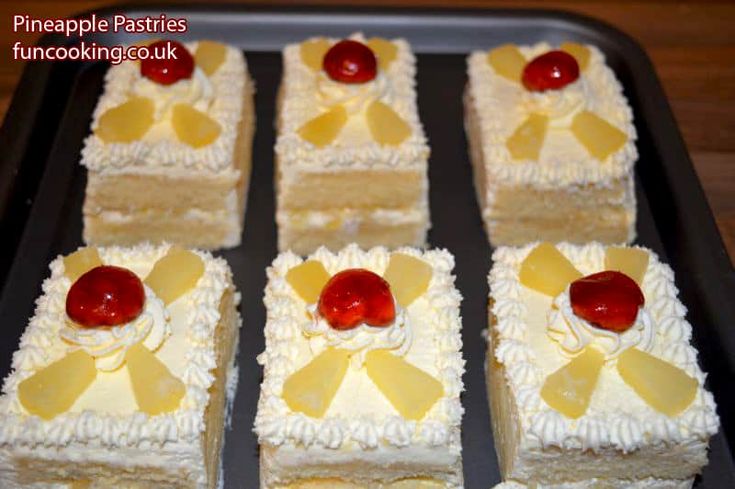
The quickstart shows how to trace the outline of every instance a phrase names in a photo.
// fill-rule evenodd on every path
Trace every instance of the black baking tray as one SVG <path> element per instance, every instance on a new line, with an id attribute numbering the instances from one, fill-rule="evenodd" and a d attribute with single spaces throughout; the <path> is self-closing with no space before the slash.
<path id="1" fill-rule="evenodd" d="M 256 104 L 258 124 L 254 142 L 253 171 L 242 246 L 220 254 L 229 261 L 242 296 L 243 326 L 239 351 L 240 379 L 231 430 L 227 432 L 224 456 L 225 488 L 254 488 L 258 486 L 258 445 L 252 430 L 261 376 L 255 357 L 263 348 L 265 268 L 276 255 L 276 229 L 274 219 L 273 160 L 275 96 L 281 73 L 280 48 L 313 35 L 345 36 L 355 31 L 378 36 L 408 38 L 418 55 L 418 93 L 420 114 L 432 148 L 430 164 L 431 246 L 447 248 L 456 255 L 457 284 L 464 298 L 462 306 L 464 351 L 467 362 L 463 443 L 465 481 L 467 489 L 487 489 L 500 480 L 492 439 L 484 380 L 485 343 L 480 333 L 486 326 L 487 277 L 491 255 L 475 200 L 463 126 L 461 96 L 466 80 L 465 56 L 471 51 L 507 42 L 523 43 L 572 40 L 599 45 L 622 83 L 634 110 L 640 156 L 636 172 L 638 207 L 638 243 L 651 247 L 672 265 L 694 332 L 694 339 L 718 405 L 724 428 L 712 440 L 711 461 L 697 481 L 697 488 L 735 487 L 735 471 L 729 440 L 733 440 L 735 401 L 732 389 L 735 356 L 735 275 L 650 59 L 633 40 L 602 22 L 564 12 L 511 10 L 443 11 L 351 9 L 257 9 L 232 6 L 178 7 L 121 7 L 95 11 L 100 18 L 117 13 L 138 16 L 161 14 L 188 19 L 189 29 L 183 39 L 212 38 L 242 47 L 257 85 Z M 0 299 L 0 374 L 4 376 L 48 269 L 46 264 L 59 253 L 68 253 L 81 244 L 81 211 L 86 171 L 77 163 L 107 66 L 103 63 L 33 63 L 26 66 L 0 134 L 0 234 L 4 246 L 0 266 L 4 285 Z M 110 45 L 135 41 L 136 37 L 121 33 L 91 35 L 84 40 Z M 80 40 L 46 36 L 41 44 L 73 44 Z"/>

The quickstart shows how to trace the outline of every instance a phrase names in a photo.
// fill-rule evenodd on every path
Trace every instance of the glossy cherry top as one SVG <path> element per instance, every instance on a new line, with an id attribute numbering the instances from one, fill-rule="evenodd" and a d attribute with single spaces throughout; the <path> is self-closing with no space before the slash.
<path id="1" fill-rule="evenodd" d="M 395 303 L 388 283 L 380 276 L 370 271 L 363 269 L 348 269 L 335 274 L 327 283 L 322 290 L 318 304 L 318 314 L 326 320 L 332 328 L 339 330 L 346 330 L 354 328 L 363 323 L 376 327 L 382 327 L 389 326 L 395 319 Z"/>
<path id="2" fill-rule="evenodd" d="M 531 91 L 542 91 L 562 88 L 578 79 L 580 74 L 579 66 L 575 58 L 566 52 L 559 50 L 554 50 L 541 55 L 530 61 L 524 68 L 522 75 L 522 82 L 525 88 Z"/>
<path id="3" fill-rule="evenodd" d="M 645 301 L 644 296 L 639 286 L 633 279 L 618 271 L 603 271 L 576 280 L 570 286 L 570 299 L 573 312 L 579 317 L 600 328 L 619 333 L 623 332 L 630 328 L 634 323 L 640 307 L 644 305 Z"/>
<path id="4" fill-rule="evenodd" d="M 163 59 L 154 59 L 151 57 L 141 61 L 140 67 L 141 71 L 141 75 L 161 85 L 170 85 L 180 80 L 191 78 L 193 73 L 195 64 L 192 56 L 184 45 L 175 41 L 167 40 L 161 40 L 153 43 L 148 46 L 151 56 L 155 53 L 160 55 L 167 52 L 167 50 L 172 50 L 175 57 Z"/>
<path id="5" fill-rule="evenodd" d="M 86 327 L 113 326 L 127 323 L 139 316 L 143 309 L 145 298 L 144 288 L 140 279 L 131 271 L 125 268 L 113 266 L 97 266 L 84 274 L 71 286 L 66 299 L 66 311 L 69 318 L 77 324 Z"/>
<path id="6" fill-rule="evenodd" d="M 328 50 L 323 59 L 323 69 L 332 80 L 343 83 L 354 84 L 365 83 L 374 79 L 377 74 L 377 60 L 373 52 L 369 47 L 362 43 L 357 41 L 348 39 L 340 41 L 335 44 Z"/>

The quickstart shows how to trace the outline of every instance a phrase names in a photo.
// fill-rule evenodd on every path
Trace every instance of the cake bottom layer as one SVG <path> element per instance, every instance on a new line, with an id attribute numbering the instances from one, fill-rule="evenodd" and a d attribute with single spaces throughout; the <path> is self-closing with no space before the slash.
<path id="1" fill-rule="evenodd" d="M 424 478 L 409 478 L 385 483 L 367 484 L 353 482 L 331 478 L 326 478 L 322 479 L 307 479 L 284 485 L 267 487 L 267 489 L 445 489 L 457 487 L 439 480 Z"/>
<path id="2" fill-rule="evenodd" d="M 495 360 L 495 316 L 490 312 L 486 373 L 486 382 L 494 441 L 502 478 L 518 486 L 500 486 L 506 489 L 526 487 L 537 489 L 620 489 L 629 488 L 652 489 L 682 489 L 691 487 L 694 475 L 706 464 L 707 445 L 702 443 L 691 446 L 680 445 L 670 447 L 648 446 L 634 452 L 624 453 L 618 450 L 605 448 L 596 453 L 574 449 L 562 450 L 557 447 L 550 447 L 542 450 L 537 447 L 527 448 L 527 436 L 519 416 L 515 398 L 506 380 L 504 367 Z M 629 478 L 617 478 L 622 474 Z M 492 311 L 492 301 L 488 307 Z"/>
<path id="3" fill-rule="evenodd" d="M 278 245 L 280 251 L 290 250 L 301 255 L 308 255 L 323 245 L 335 252 L 353 242 L 365 249 L 380 245 L 390 248 L 397 248 L 403 246 L 423 247 L 426 242 L 426 236 L 429 226 L 428 210 L 423 205 L 421 208 L 399 209 L 371 209 L 367 210 L 349 209 L 341 209 L 330 211 L 312 211 L 278 212 L 276 218 L 278 225 Z"/>
<path id="4" fill-rule="evenodd" d="M 8 489 L 217 489 L 221 486 L 221 455 L 229 403 L 234 399 L 237 377 L 235 362 L 241 323 L 234 291 L 230 289 L 225 292 L 220 301 L 220 319 L 215 331 L 216 368 L 211 372 L 215 379 L 209 390 L 210 399 L 203 418 L 205 430 L 201 439 L 201 444 L 182 454 L 180 444 L 172 450 L 155 446 L 143 448 L 101 448 L 85 447 L 75 451 L 68 448 L 57 449 L 44 447 L 30 448 L 21 455 L 9 454 L 8 458 L 13 467 L 12 478 L 0 473 L 0 488 Z M 0 459 L 5 459 L 4 454 L 0 452 Z"/>
<path id="5" fill-rule="evenodd" d="M 132 245 L 146 241 L 154 243 L 171 242 L 201 249 L 214 249 L 235 247 L 240 244 L 243 216 L 240 210 L 209 212 L 192 209 L 185 212 L 163 212 L 149 211 L 126 214 L 115 212 L 103 212 L 99 214 L 84 214 L 84 239 L 88 244 L 101 245 Z"/>

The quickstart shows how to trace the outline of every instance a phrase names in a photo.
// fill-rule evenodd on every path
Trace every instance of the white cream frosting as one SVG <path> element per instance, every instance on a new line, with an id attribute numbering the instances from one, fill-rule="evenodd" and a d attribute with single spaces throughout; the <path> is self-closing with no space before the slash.
<path id="1" fill-rule="evenodd" d="M 655 337 L 655 330 L 653 322 L 645 307 L 640 308 L 633 324 L 630 328 L 621 333 L 606 330 L 595 326 L 574 313 L 571 306 L 568 286 L 565 291 L 554 299 L 553 303 L 548 315 L 549 321 L 547 332 L 550 338 L 556 342 L 562 354 L 570 357 L 580 353 L 587 345 L 593 345 L 604 353 L 606 359 L 615 358 L 626 350 L 633 347 L 645 351 L 650 351 Z"/>
<path id="2" fill-rule="evenodd" d="M 374 449 L 386 444 L 396 447 L 415 446 L 444 446 L 457 455 L 461 452 L 460 424 L 463 411 L 459 397 L 463 389 L 461 377 L 464 370 L 461 348 L 459 305 L 461 296 L 454 286 L 453 258 L 447 251 L 437 250 L 423 252 L 409 247 L 398 251 L 423 259 L 432 266 L 433 275 L 427 291 L 404 310 L 406 322 L 414 324 L 411 344 L 403 357 L 410 363 L 434 376 L 442 383 L 444 394 L 420 421 L 414 421 L 401 418 L 362 369 L 350 368 L 324 417 L 318 420 L 290 410 L 281 396 L 284 380 L 314 357 L 309 340 L 302 328 L 313 320 L 306 313 L 307 305 L 293 290 L 285 278 L 287 271 L 302 262 L 301 258 L 290 252 L 281 253 L 267 271 L 269 280 L 265 292 L 267 319 L 265 328 L 266 350 L 257 358 L 265 368 L 254 428 L 261 443 L 274 446 L 286 444 L 308 447 L 313 445 L 331 449 Z M 308 258 L 320 260 L 330 274 L 349 268 L 365 268 L 380 275 L 385 271 L 391 253 L 381 246 L 364 252 L 353 244 L 336 254 L 321 248 Z"/>
<path id="3" fill-rule="evenodd" d="M 206 252 L 196 252 L 204 261 L 205 269 L 195 288 L 169 305 L 171 334 L 156 351 L 157 356 L 186 387 L 186 393 L 179 408 L 173 412 L 151 416 L 137 410 L 124 366 L 112 372 L 100 371 L 92 384 L 80 397 L 69 411 L 47 421 L 28 414 L 19 401 L 17 395 L 18 384 L 44 366 L 63 357 L 72 347 L 62 340 L 59 333 L 66 323 L 65 298 L 71 283 L 64 273 L 63 259 L 59 257 L 50 264 L 51 276 L 43 282 L 43 293 L 36 302 L 36 310 L 20 340 L 20 348 L 13 354 L 12 371 L 3 384 L 3 394 L 0 398 L 0 448 L 37 446 L 63 448 L 74 446 L 110 448 L 164 446 L 185 453 L 201 450 L 205 411 L 208 404 L 216 360 L 214 331 L 220 319 L 219 302 L 225 291 L 232 288 L 231 273 L 226 262 Z M 155 262 L 167 252 L 169 245 L 143 244 L 128 248 L 114 247 L 98 248 L 103 263 L 129 268 L 140 276 L 145 277 Z"/>
<path id="4" fill-rule="evenodd" d="M 170 334 L 169 315 L 163 303 L 150 288 L 144 285 L 145 297 L 144 309 L 134 320 L 127 323 L 115 326 L 102 328 L 91 328 L 75 327 L 67 321 L 67 325 L 60 330 L 60 337 L 75 347 L 83 350 L 95 359 L 95 367 L 101 371 L 113 371 L 119 368 L 124 361 L 127 350 L 134 345 L 140 342 L 151 351 L 156 351 Z"/>
<path id="5" fill-rule="evenodd" d="M 252 84 L 248 76 L 246 62 L 240 50 L 228 45 L 224 62 L 211 76 L 207 76 L 197 67 L 191 79 L 181 80 L 169 86 L 158 85 L 141 76 L 138 62 L 126 61 L 110 68 L 105 77 L 105 87 L 94 112 L 91 127 L 93 132 L 102 114 L 109 109 L 117 106 L 136 95 L 147 96 L 153 100 L 156 108 L 156 122 L 141 140 L 130 143 L 108 143 L 103 141 L 92 132 L 85 140 L 81 163 L 91 171 L 107 173 L 127 172 L 148 173 L 163 170 L 192 170 L 220 174 L 235 173 L 236 169 L 232 168 L 233 154 L 238 133 L 238 126 L 242 118 L 243 90 Z M 169 108 L 176 102 L 187 102 L 205 113 L 220 125 L 221 133 L 214 142 L 201 148 L 193 148 L 177 139 L 168 119 Z M 184 44 L 191 53 L 196 51 L 197 42 Z"/>
<path id="6" fill-rule="evenodd" d="M 338 330 L 330 326 L 328 322 L 318 314 L 316 304 L 306 307 L 312 317 L 311 321 L 303 323 L 302 327 L 303 333 L 307 336 L 312 353 L 316 356 L 329 346 L 347 350 L 355 353 L 351 357 L 351 365 L 355 368 L 362 368 L 367 353 L 376 350 L 390 350 L 397 356 L 405 356 L 411 346 L 413 337 L 412 326 L 407 317 L 405 310 L 395 303 L 396 316 L 394 320 L 390 325 L 383 327 L 377 327 L 362 323 L 354 328 L 346 330 Z"/>
<path id="7" fill-rule="evenodd" d="M 635 143 L 637 137 L 631 109 L 623 93 L 622 87 L 612 70 L 606 65 L 603 53 L 596 46 L 586 45 L 590 52 L 589 63 L 577 81 L 560 90 L 551 90 L 539 93 L 528 92 L 521 84 L 512 82 L 496 73 L 487 60 L 487 51 L 474 51 L 468 58 L 469 93 L 479 118 L 482 146 L 488 181 L 505 186 L 520 186 L 531 185 L 540 189 L 552 189 L 560 186 L 593 184 L 605 186 L 616 180 L 628 177 L 638 156 Z M 568 129 L 574 115 L 583 109 L 591 111 L 624 132 L 628 138 L 623 147 L 602 161 L 591 156 Z M 549 128 L 538 161 L 517 161 L 512 158 L 505 142 L 532 111 L 538 111 L 551 116 Z M 518 47 L 524 57 L 529 60 L 553 48 L 546 42 Z M 493 187 L 488 186 L 488 201 L 492 203 Z"/>
<path id="8" fill-rule="evenodd" d="M 544 403 L 539 393 L 546 377 L 569 361 L 554 341 L 547 336 L 546 331 L 552 299 L 521 285 L 518 276 L 521 263 L 536 243 L 519 248 L 503 247 L 496 249 L 493 255 L 494 265 L 489 275 L 490 295 L 494 301 L 492 312 L 496 319 L 495 359 L 504 366 L 505 379 L 516 402 L 523 446 L 531 450 L 544 450 L 549 447 L 598 451 L 609 448 L 626 452 L 634 451 L 648 444 L 676 445 L 706 441 L 718 430 L 719 423 L 712 395 L 703 386 L 705 375 L 698 366 L 696 350 L 690 345 L 691 326 L 684 317 L 686 309 L 678 299 L 672 270 L 650 251 L 649 265 L 641 286 L 646 300 L 645 308 L 655 331 L 649 350 L 652 355 L 665 359 L 696 379 L 699 385 L 694 401 L 685 411 L 672 418 L 656 411 L 641 399 L 619 376 L 613 358 L 604 365 L 586 413 L 577 420 L 567 418 Z M 557 246 L 582 274 L 587 275 L 604 269 L 604 246 L 596 242 L 582 247 L 560 242 Z"/>
<path id="9" fill-rule="evenodd" d="M 418 114 L 415 86 L 415 59 L 407 42 L 401 39 L 393 39 L 393 43 L 398 47 L 397 55 L 386 71 L 380 72 L 376 79 L 368 83 L 351 85 L 339 84 L 331 80 L 323 72 L 315 72 L 302 62 L 299 44 L 288 44 L 283 51 L 283 62 L 284 70 L 279 115 L 279 130 L 275 150 L 283 172 L 292 167 L 307 171 L 328 168 L 362 168 L 399 167 L 404 168 L 425 167 L 429 154 L 429 149 Z M 380 145 L 373 140 L 365 121 L 364 113 L 369 101 L 377 99 L 387 103 L 411 127 L 411 135 L 398 146 Z M 351 115 L 347 123 L 333 143 L 322 148 L 317 148 L 299 136 L 298 129 L 309 120 L 317 116 L 332 104 L 338 101 L 344 103 Z M 364 42 L 364 37 L 358 33 L 349 37 Z"/>

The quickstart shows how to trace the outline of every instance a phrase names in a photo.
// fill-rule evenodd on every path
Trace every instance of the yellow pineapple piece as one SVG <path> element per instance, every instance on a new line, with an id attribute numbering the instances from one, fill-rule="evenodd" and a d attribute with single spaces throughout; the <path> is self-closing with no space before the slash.
<path id="1" fill-rule="evenodd" d="M 687 408 L 695 398 L 698 386 L 697 380 L 687 374 L 681 369 L 663 360 L 635 348 L 630 348 L 622 353 L 617 359 L 617 369 L 624 381 L 645 401 L 656 410 L 668 416 L 676 416 Z"/>
<path id="2" fill-rule="evenodd" d="M 204 264 L 201 258 L 193 252 L 172 245 L 165 256 L 158 260 L 144 281 L 147 286 L 151 288 L 162 301 L 167 305 L 186 293 L 195 286 L 204 272 Z"/>
<path id="3" fill-rule="evenodd" d="M 314 71 L 320 71 L 322 68 L 323 60 L 324 56 L 331 46 L 331 44 L 326 38 L 316 38 L 301 43 L 300 48 L 300 53 L 302 61 L 311 69 Z"/>
<path id="4" fill-rule="evenodd" d="M 519 126 L 506 142 L 506 145 L 513 159 L 522 160 L 538 160 L 539 154 L 544 141 L 548 125 L 548 117 L 544 115 L 534 113 L 529 115 L 525 121 Z"/>
<path id="5" fill-rule="evenodd" d="M 329 347 L 309 363 L 288 377 L 284 383 L 282 394 L 283 398 L 291 410 L 303 413 L 312 417 L 319 418 L 324 415 L 342 382 L 347 370 L 351 353 L 349 351 Z"/>
<path id="6" fill-rule="evenodd" d="M 329 110 L 315 117 L 304 124 L 298 131 L 299 135 L 305 140 L 318 147 L 322 147 L 331 143 L 337 136 L 347 121 L 347 112 L 342 105 L 335 105 Z"/>
<path id="7" fill-rule="evenodd" d="M 65 274 L 73 283 L 82 275 L 93 268 L 103 265 L 96 247 L 84 247 L 64 257 L 63 259 Z"/>
<path id="8" fill-rule="evenodd" d="M 560 49 L 566 52 L 574 57 L 578 64 L 581 73 L 587 66 L 589 62 L 590 57 L 590 53 L 589 49 L 585 46 L 581 44 L 573 42 L 565 42 L 560 45 Z"/>
<path id="9" fill-rule="evenodd" d="M 593 113 L 589 111 L 582 111 L 575 116 L 572 122 L 571 129 L 577 139 L 588 151 L 591 155 L 599 160 L 604 160 L 611 154 L 619 150 L 627 142 L 627 137 L 625 133 L 613 125 Z"/>
<path id="10" fill-rule="evenodd" d="M 321 262 L 314 260 L 308 260 L 292 268 L 286 273 L 286 280 L 307 304 L 311 304 L 316 303 L 324 286 L 330 278 L 329 274 L 326 270 Z"/>
<path id="11" fill-rule="evenodd" d="M 437 379 L 386 350 L 374 350 L 367 353 L 365 363 L 366 370 L 369 377 L 398 412 L 407 419 L 420 420 L 443 394 L 443 386 Z"/>
<path id="12" fill-rule="evenodd" d="M 221 132 L 221 125 L 204 113 L 187 104 L 179 103 L 174 106 L 172 112 L 171 123 L 176 134 L 179 140 L 188 145 L 194 148 L 200 148 L 208 145 L 214 142 L 219 136 Z"/>
<path id="13" fill-rule="evenodd" d="M 77 350 L 50 364 L 24 380 L 18 385 L 18 397 L 21 403 L 28 412 L 47 420 L 67 411 L 96 378 L 97 372 L 93 357 L 82 350 Z"/>
<path id="14" fill-rule="evenodd" d="M 506 44 L 491 50 L 488 54 L 488 62 L 498 74 L 514 82 L 520 83 L 523 70 L 527 62 L 517 46 L 512 44 Z"/>
<path id="15" fill-rule="evenodd" d="M 386 39 L 378 37 L 373 37 L 367 41 L 367 45 L 373 51 L 377 58 L 380 69 L 384 71 L 387 70 L 390 64 L 397 56 L 398 48 L 394 43 Z"/>
<path id="16" fill-rule="evenodd" d="M 582 352 L 568 363 L 547 377 L 541 390 L 541 397 L 549 406 L 570 418 L 578 418 L 584 414 L 587 409 L 598 379 L 601 368 L 605 362 L 604 355 L 598 350 L 592 347 L 586 347 Z"/>
<path id="17" fill-rule="evenodd" d="M 572 264 L 552 243 L 542 242 L 530 252 L 521 265 L 519 276 L 520 282 L 527 287 L 550 296 L 554 297 L 564 291 L 569 283 L 583 276 Z"/>
<path id="18" fill-rule="evenodd" d="M 186 389 L 182 381 L 172 375 L 168 368 L 149 350 L 141 343 L 137 343 L 128 349 L 126 356 L 126 363 L 132 386 L 134 396 L 140 410 L 150 415 L 156 415 L 173 411 L 177 409 L 185 393 Z"/>
<path id="19" fill-rule="evenodd" d="M 196 65 L 201 68 L 204 73 L 210 76 L 217 71 L 226 58 L 227 48 L 224 44 L 218 42 L 206 40 L 198 41 L 198 43 L 194 58 Z"/>
<path id="20" fill-rule="evenodd" d="M 629 276 L 640 285 L 642 282 L 649 263 L 649 253 L 639 248 L 627 247 L 607 247 L 605 254 L 605 269 L 619 271 Z"/>
<path id="21" fill-rule="evenodd" d="M 109 109 L 100 116 L 94 133 L 104 141 L 110 143 L 127 143 L 141 139 L 154 123 L 154 104 L 152 100 L 146 97 L 135 97 L 113 108 Z"/>
<path id="22" fill-rule="evenodd" d="M 434 271 L 429 264 L 423 260 L 412 256 L 400 253 L 393 253 L 383 277 L 390 285 L 391 290 L 398 303 L 403 307 L 407 307 L 427 290 Z"/>
<path id="23" fill-rule="evenodd" d="M 366 118 L 368 126 L 374 140 L 380 144 L 387 145 L 396 146 L 400 144 L 411 135 L 411 128 L 392 108 L 382 102 L 375 100 L 368 107 L 366 113 Z"/>
<path id="24" fill-rule="evenodd" d="M 89 489 L 91 486 L 91 481 L 89 480 L 77 480 L 79 481 L 72 482 L 71 485 L 70 489 Z"/>

